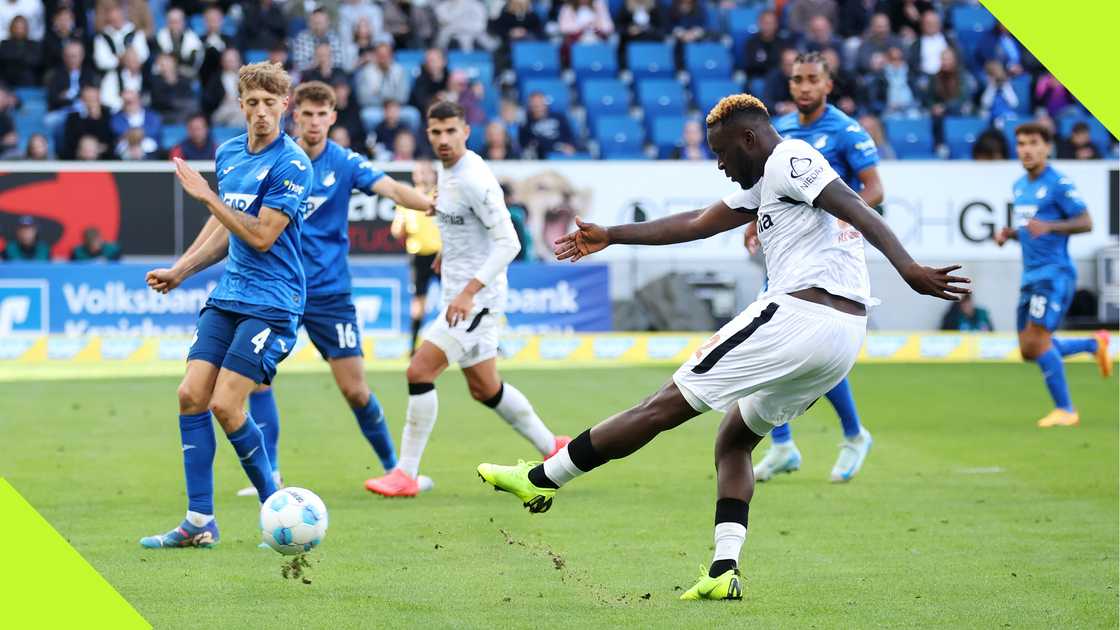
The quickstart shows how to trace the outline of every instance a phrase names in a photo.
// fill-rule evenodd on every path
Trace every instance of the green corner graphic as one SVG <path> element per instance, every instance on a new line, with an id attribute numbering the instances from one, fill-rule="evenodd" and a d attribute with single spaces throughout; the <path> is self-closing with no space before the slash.
<path id="1" fill-rule="evenodd" d="M 0 597 L 4 601 L 3 626 L 11 628 L 110 628 L 119 629 L 151 627 L 127 601 L 90 565 L 66 541 L 6 480 L 0 477 L 0 531 L 10 543 L 6 548 L 4 566 L 0 574 Z"/>
<path id="2" fill-rule="evenodd" d="M 980 0 L 982 4 L 1064 85 L 1075 95 L 1098 120 L 1116 136 L 1120 137 L 1120 109 L 1114 96 L 1114 85 L 1109 68 L 1120 55 L 1120 41 L 1115 30 L 1120 21 L 1120 3 L 1115 0 L 1085 0 L 1074 3 L 1057 4 L 1035 0 Z"/>

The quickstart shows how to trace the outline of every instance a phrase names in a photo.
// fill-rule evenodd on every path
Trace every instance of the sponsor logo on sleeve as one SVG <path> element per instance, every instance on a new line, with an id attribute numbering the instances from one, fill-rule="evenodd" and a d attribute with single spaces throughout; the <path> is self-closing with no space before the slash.
<path id="1" fill-rule="evenodd" d="M 813 161 L 810 158 L 790 157 L 791 177 L 795 178 L 799 178 L 803 176 L 809 171 Z"/>

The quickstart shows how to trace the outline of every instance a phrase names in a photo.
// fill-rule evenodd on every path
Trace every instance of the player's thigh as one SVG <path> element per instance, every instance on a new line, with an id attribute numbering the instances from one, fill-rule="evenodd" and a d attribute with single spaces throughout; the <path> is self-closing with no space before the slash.
<path id="1" fill-rule="evenodd" d="M 463 372 L 470 392 L 473 398 L 480 401 L 488 400 L 497 395 L 502 383 L 501 378 L 498 372 L 496 358 L 490 358 L 463 368 Z"/>
<path id="2" fill-rule="evenodd" d="M 1021 353 L 1024 358 L 1028 360 L 1032 360 L 1036 359 L 1050 349 L 1052 334 L 1045 326 L 1029 321 L 1019 332 L 1019 344 Z"/>
<path id="3" fill-rule="evenodd" d="M 188 414 L 194 414 L 201 413 L 207 410 L 211 395 L 220 369 L 218 365 L 205 360 L 196 359 L 187 361 L 185 374 L 177 390 L 181 413 Z"/>
<path id="4" fill-rule="evenodd" d="M 412 357 L 406 372 L 406 376 L 409 383 L 431 383 L 449 366 L 449 360 L 443 349 L 430 341 L 425 340 L 420 346 Z"/>
<path id="5" fill-rule="evenodd" d="M 359 355 L 327 360 L 334 379 L 341 393 L 351 406 L 355 407 L 364 404 L 368 399 L 369 389 L 365 379 L 363 357 Z"/>
<path id="6" fill-rule="evenodd" d="M 217 308 L 208 306 L 201 311 L 187 357 L 188 361 L 204 361 L 210 363 L 216 368 L 221 366 L 235 335 L 239 319 L 239 315 Z"/>
<path id="7" fill-rule="evenodd" d="M 1072 300 L 1073 282 L 1063 277 L 1055 277 L 1041 280 L 1022 286 L 1017 312 L 1017 326 L 1020 331 L 1024 331 L 1030 325 L 1052 332 L 1058 328 Z"/>
<path id="8" fill-rule="evenodd" d="M 362 355 L 360 327 L 357 320 L 356 310 L 348 295 L 309 298 L 307 306 L 301 322 L 313 344 L 325 360 L 340 359 Z"/>
<path id="9" fill-rule="evenodd" d="M 446 321 L 446 309 L 440 313 L 424 332 L 424 341 L 439 348 L 448 363 L 458 363 L 462 368 L 467 368 L 497 356 L 499 336 L 499 317 L 491 313 L 489 309 L 483 308 L 467 317 L 464 321 L 452 326 Z"/>
<path id="10" fill-rule="evenodd" d="M 295 320 L 280 321 L 264 320 L 254 317 L 245 316 L 240 319 L 225 357 L 222 362 L 222 368 L 237 373 L 255 383 L 269 385 L 274 377 L 279 363 L 288 356 L 295 344 L 296 336 Z"/>
<path id="11" fill-rule="evenodd" d="M 257 388 L 258 383 L 244 375 L 223 367 L 219 372 L 212 393 L 209 407 L 227 434 L 235 431 L 241 427 L 245 418 L 244 408 L 249 394 Z"/>

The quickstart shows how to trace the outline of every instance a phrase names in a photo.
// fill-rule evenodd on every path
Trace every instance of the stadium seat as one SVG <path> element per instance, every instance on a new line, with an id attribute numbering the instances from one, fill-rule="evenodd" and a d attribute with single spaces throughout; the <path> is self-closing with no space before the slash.
<path id="1" fill-rule="evenodd" d="M 697 107 L 701 112 L 706 114 L 724 96 L 741 92 L 741 87 L 736 81 L 729 79 L 708 79 L 693 83 L 693 95 Z"/>
<path id="2" fill-rule="evenodd" d="M 1010 79 L 1011 85 L 1018 99 L 1018 106 L 1015 110 L 1022 114 L 1028 114 L 1031 110 L 1031 89 L 1032 79 L 1029 74 L 1021 74 Z"/>
<path id="3" fill-rule="evenodd" d="M 477 52 L 451 51 L 448 55 L 448 66 L 450 70 L 463 70 L 472 81 L 477 80 L 489 86 L 493 83 L 494 71 L 494 64 L 492 56 L 487 52 Z"/>
<path id="4" fill-rule="evenodd" d="M 551 111 L 555 113 L 563 113 L 567 111 L 571 104 L 568 85 L 562 80 L 557 78 L 530 78 L 523 81 L 521 89 L 522 104 L 526 106 L 530 93 L 540 92 L 544 95 Z"/>
<path id="5" fill-rule="evenodd" d="M 644 131 L 638 121 L 628 116 L 621 115 L 602 116 L 597 119 L 595 137 L 599 145 L 601 155 L 618 155 L 625 153 L 641 152 L 645 137 Z"/>
<path id="6" fill-rule="evenodd" d="M 748 80 L 748 92 L 753 95 L 760 97 L 760 99 L 766 90 L 766 77 L 758 77 Z"/>
<path id="7" fill-rule="evenodd" d="M 268 51 L 261 49 L 250 49 L 243 52 L 243 62 L 246 64 L 257 63 L 268 59 Z"/>
<path id="8" fill-rule="evenodd" d="M 685 68 L 690 74 L 694 81 L 710 78 L 717 79 L 726 79 L 731 77 L 732 73 L 731 55 L 727 48 L 721 44 L 710 42 L 698 42 L 685 45 Z"/>
<path id="9" fill-rule="evenodd" d="M 423 63 L 425 51 L 418 49 L 401 49 L 394 52 L 394 60 L 401 65 L 408 75 L 414 80 L 419 77 Z"/>
<path id="10" fill-rule="evenodd" d="M 1015 128 L 1031 119 L 1027 117 L 1012 113 L 1008 113 L 993 121 L 994 126 L 1003 133 L 1007 145 L 1009 158 L 1014 159 L 1016 154 L 1016 145 Z"/>
<path id="11" fill-rule="evenodd" d="M 994 16 L 985 8 L 978 4 L 967 5 L 963 4 L 952 7 L 950 13 L 950 18 L 953 28 L 958 34 L 962 32 L 982 33 L 991 30 L 995 25 L 996 21 Z"/>
<path id="12" fill-rule="evenodd" d="M 650 158 L 641 150 L 623 149 L 618 149 L 609 147 L 600 154 L 603 160 L 645 160 Z"/>
<path id="13" fill-rule="evenodd" d="M 899 159 L 925 159 L 935 157 L 932 127 L 932 120 L 928 117 L 920 118 L 888 118 L 884 120 L 887 137 L 896 154 Z"/>
<path id="14" fill-rule="evenodd" d="M 630 90 L 618 79 L 590 79 L 584 82 L 580 89 L 581 101 L 591 116 L 614 115 L 626 114 L 629 110 L 631 99 Z"/>
<path id="15" fill-rule="evenodd" d="M 245 133 L 245 129 L 234 127 L 228 127 L 216 126 L 212 128 L 212 135 L 216 144 L 220 145 L 226 141 L 243 133 Z"/>
<path id="16" fill-rule="evenodd" d="M 512 66 L 519 79 L 534 77 L 559 77 L 561 68 L 559 45 L 546 41 L 524 41 L 513 43 L 511 52 L 512 60 Z"/>
<path id="17" fill-rule="evenodd" d="M 742 66 L 745 60 L 745 46 L 749 37 L 758 31 L 757 22 L 759 14 L 763 11 L 762 7 L 737 7 L 730 10 L 727 15 L 728 31 L 732 39 L 732 52 L 736 65 Z"/>
<path id="18" fill-rule="evenodd" d="M 632 73 L 635 79 L 648 78 L 671 78 L 676 72 L 672 47 L 667 43 L 635 42 L 629 44 L 627 48 L 627 67 Z"/>
<path id="19" fill-rule="evenodd" d="M 29 109 L 46 111 L 47 103 L 46 92 L 44 88 L 36 87 L 20 87 L 13 90 L 14 94 L 20 102 L 20 107 L 21 111 L 25 111 Z"/>
<path id="20" fill-rule="evenodd" d="M 185 125 L 177 124 L 175 125 L 166 125 L 161 128 L 160 145 L 162 149 L 169 149 L 178 144 L 187 138 L 187 129 Z"/>
<path id="21" fill-rule="evenodd" d="M 944 119 L 944 130 L 945 142 L 949 149 L 950 159 L 970 159 L 972 146 L 978 137 L 988 126 L 987 122 L 980 117 L 958 116 L 949 116 Z"/>
<path id="22" fill-rule="evenodd" d="M 589 78 L 613 78 L 618 74 L 617 51 L 614 46 L 602 43 L 594 44 L 576 44 L 571 47 L 571 67 L 576 76 L 577 81 L 581 82 Z"/>
<path id="23" fill-rule="evenodd" d="M 685 95 L 683 86 L 677 81 L 673 79 L 648 79 L 637 82 L 637 89 L 638 103 L 643 109 L 647 119 L 664 115 L 683 115 L 685 111 Z"/>
<path id="24" fill-rule="evenodd" d="M 590 154 L 582 152 L 577 152 L 570 155 L 560 152 L 549 152 L 546 159 L 554 161 L 564 161 L 587 160 L 593 159 Z"/>
<path id="25" fill-rule="evenodd" d="M 651 142 L 656 146 L 660 158 L 668 158 L 671 154 L 673 149 L 679 146 L 687 118 L 683 116 L 660 116 L 652 119 L 649 129 Z"/>

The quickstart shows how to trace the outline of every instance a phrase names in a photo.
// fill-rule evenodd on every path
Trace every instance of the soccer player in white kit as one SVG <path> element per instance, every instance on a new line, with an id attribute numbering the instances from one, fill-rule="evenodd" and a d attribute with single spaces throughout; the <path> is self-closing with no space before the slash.
<path id="1" fill-rule="evenodd" d="M 420 459 L 437 417 L 438 403 L 434 380 L 454 361 L 462 368 L 472 397 L 495 411 L 545 457 L 550 457 L 570 441 L 567 436 L 555 436 L 543 423 L 525 396 L 512 385 L 502 381 L 495 366 L 507 290 L 506 268 L 520 251 L 519 241 L 499 183 L 482 158 L 465 147 L 470 132 L 461 105 L 442 100 L 428 108 L 427 136 L 442 166 L 438 175 L 436 217 L 443 245 L 439 261 L 444 309 L 427 331 L 408 368 L 409 400 L 397 467 L 387 475 L 366 481 L 367 490 L 386 496 L 417 496 Z"/>
<path id="2" fill-rule="evenodd" d="M 744 189 L 704 209 L 678 214 L 654 221 L 607 228 L 577 220 L 578 230 L 556 241 L 557 258 L 577 260 L 615 243 L 657 245 L 700 240 L 756 220 L 770 278 L 767 292 L 702 345 L 660 390 L 636 406 L 615 415 L 579 435 L 547 462 L 508 466 L 482 463 L 477 470 L 483 480 L 518 497 L 531 512 L 547 512 L 559 487 L 610 460 L 628 456 L 664 432 L 712 408 L 726 412 L 716 439 L 717 500 L 715 514 L 715 554 L 709 569 L 681 599 L 741 599 L 743 589 L 738 568 L 754 486 L 750 452 L 771 429 L 801 415 L 816 400 L 842 380 L 856 360 L 866 332 L 866 309 L 871 301 L 862 238 L 881 251 L 915 292 L 951 300 L 970 291 L 953 283 L 967 283 L 969 279 L 950 275 L 958 266 L 934 269 L 915 263 L 884 221 L 842 181 L 820 153 L 801 139 L 783 140 L 771 125 L 766 107 L 754 96 L 741 94 L 724 97 L 708 115 L 708 142 L 725 174 Z"/>

